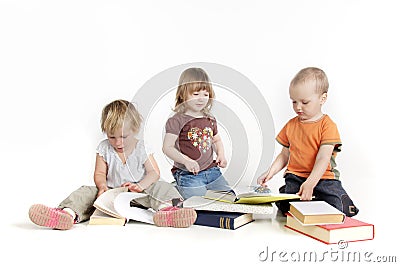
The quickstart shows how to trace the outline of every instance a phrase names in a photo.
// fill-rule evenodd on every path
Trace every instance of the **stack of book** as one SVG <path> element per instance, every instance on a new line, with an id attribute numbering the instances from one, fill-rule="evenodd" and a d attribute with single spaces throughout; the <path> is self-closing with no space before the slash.
<path id="1" fill-rule="evenodd" d="M 191 207 L 195 209 L 197 213 L 197 219 L 194 224 L 199 225 L 234 230 L 242 226 L 254 221 L 254 214 L 272 214 L 273 210 L 272 203 L 279 200 L 298 199 L 300 196 L 293 194 L 274 194 L 269 190 L 259 191 L 254 188 L 244 188 L 234 191 L 222 191 L 208 190 L 204 197 L 195 196 L 188 199 L 184 202 L 184 207 Z"/>
<path id="2" fill-rule="evenodd" d="M 253 222 L 255 214 L 270 215 L 273 213 L 273 208 L 272 203 L 281 200 L 289 200 L 298 199 L 300 196 L 293 194 L 273 194 L 270 190 L 256 191 L 255 188 L 242 188 L 235 191 L 218 191 L 208 190 L 205 196 L 194 196 L 184 201 L 184 207 L 190 207 L 195 209 L 197 213 L 197 218 L 194 225 L 205 226 L 233 230 Z M 144 196 L 140 193 L 128 192 L 127 187 L 121 187 L 108 190 L 98 197 L 94 203 L 95 211 L 89 221 L 89 225 L 124 225 L 130 220 L 153 224 L 153 219 L 154 211 L 150 209 L 143 209 L 136 207 L 131 207 L 130 203 L 132 199 Z"/>
<path id="3" fill-rule="evenodd" d="M 286 227 L 300 233 L 313 238 L 327 244 L 334 244 L 345 241 L 350 242 L 366 240 L 370 240 L 374 238 L 374 225 L 372 224 L 363 222 L 350 217 L 346 217 L 343 213 L 327 203 L 323 201 L 300 201 L 296 202 L 290 202 L 290 209 L 287 218 Z"/>

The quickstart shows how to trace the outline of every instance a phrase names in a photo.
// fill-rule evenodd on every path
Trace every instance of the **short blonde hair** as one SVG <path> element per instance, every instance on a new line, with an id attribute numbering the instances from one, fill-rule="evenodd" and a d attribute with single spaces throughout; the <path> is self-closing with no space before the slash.
<path id="1" fill-rule="evenodd" d="M 290 88 L 302 82 L 303 83 L 310 81 L 315 81 L 316 85 L 316 92 L 321 94 L 326 93 L 328 92 L 329 84 L 328 79 L 324 71 L 318 68 L 314 67 L 308 67 L 299 71 L 292 80 L 290 84 Z"/>
<path id="2" fill-rule="evenodd" d="M 113 134 L 117 130 L 122 128 L 125 122 L 129 122 L 132 130 L 135 133 L 139 132 L 140 127 L 142 122 L 142 117 L 133 104 L 128 101 L 119 99 L 121 100 L 116 100 L 110 103 L 104 107 L 102 111 L 101 122 L 101 128 L 104 133 Z"/>
<path id="3" fill-rule="evenodd" d="M 189 68 L 182 72 L 179 81 L 179 83 L 176 94 L 174 112 L 184 112 L 185 110 L 184 104 L 187 100 L 189 95 L 194 92 L 198 92 L 202 90 L 206 90 L 209 94 L 209 100 L 206 106 L 203 110 L 204 114 L 209 114 L 212 107 L 213 99 L 215 98 L 215 94 L 211 83 L 207 74 L 203 69 L 199 68 Z"/>

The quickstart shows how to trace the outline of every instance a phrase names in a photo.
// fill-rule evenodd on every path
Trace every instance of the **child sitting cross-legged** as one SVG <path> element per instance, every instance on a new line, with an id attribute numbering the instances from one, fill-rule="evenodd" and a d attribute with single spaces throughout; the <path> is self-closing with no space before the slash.
<path id="1" fill-rule="evenodd" d="M 145 196 L 134 200 L 137 204 L 156 211 L 153 219 L 156 226 L 167 227 L 190 227 L 196 219 L 196 213 L 194 209 L 181 207 L 183 198 L 172 184 L 160 180 L 159 168 L 152 153 L 147 150 L 143 141 L 136 138 L 140 128 L 142 120 L 141 116 L 134 106 L 126 100 L 116 100 L 105 106 L 102 112 L 101 127 L 107 138 L 98 144 L 94 176 L 95 186 L 82 186 L 73 192 L 54 209 L 41 204 L 32 205 L 29 210 L 29 217 L 32 222 L 40 226 L 63 230 L 72 228 L 74 224 L 88 220 L 94 211 L 93 204 L 97 197 L 109 189 L 124 186 L 131 192 L 143 192 Z"/>

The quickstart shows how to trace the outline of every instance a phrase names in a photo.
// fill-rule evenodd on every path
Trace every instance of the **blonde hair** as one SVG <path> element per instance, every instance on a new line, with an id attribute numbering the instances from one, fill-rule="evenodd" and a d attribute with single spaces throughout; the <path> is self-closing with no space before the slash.
<path id="1" fill-rule="evenodd" d="M 139 132 L 140 126 L 142 121 L 142 117 L 134 106 L 128 101 L 119 99 L 121 100 L 116 100 L 110 103 L 104 107 L 102 111 L 101 122 L 101 130 L 105 133 L 113 134 L 117 130 L 122 128 L 125 122 L 130 123 L 131 130 L 135 133 Z"/>
<path id="2" fill-rule="evenodd" d="M 189 95 L 195 92 L 198 92 L 204 90 L 208 92 L 209 96 L 209 100 L 206 106 L 203 110 L 204 114 L 209 114 L 212 107 L 213 99 L 215 98 L 215 94 L 207 74 L 203 69 L 199 68 L 189 68 L 182 72 L 179 81 L 179 83 L 176 94 L 174 111 L 180 113 L 185 111 L 185 106 L 184 104 L 187 100 Z"/>
<path id="3" fill-rule="evenodd" d="M 318 68 L 314 67 L 308 67 L 299 71 L 292 80 L 290 84 L 290 88 L 302 82 L 304 83 L 310 81 L 315 81 L 316 87 L 316 92 L 321 94 L 326 93 L 328 92 L 329 84 L 328 79 L 324 71 Z"/>

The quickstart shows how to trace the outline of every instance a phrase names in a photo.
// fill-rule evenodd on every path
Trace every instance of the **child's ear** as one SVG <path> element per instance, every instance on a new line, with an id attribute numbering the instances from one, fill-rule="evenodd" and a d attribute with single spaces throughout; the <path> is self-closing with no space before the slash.
<path id="1" fill-rule="evenodd" d="M 321 97 L 321 104 L 324 104 L 326 102 L 327 98 L 327 93 L 326 92 L 322 94 Z"/>

